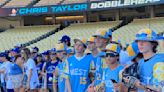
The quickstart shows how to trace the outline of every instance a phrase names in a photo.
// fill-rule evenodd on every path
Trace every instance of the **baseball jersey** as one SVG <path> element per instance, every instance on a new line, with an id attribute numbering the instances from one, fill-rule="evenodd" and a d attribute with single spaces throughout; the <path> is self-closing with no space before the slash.
<path id="1" fill-rule="evenodd" d="M 105 59 L 98 56 L 97 59 L 96 65 L 95 78 L 95 85 L 94 83 L 95 86 L 100 84 L 102 80 L 103 70 L 107 67 L 105 61 Z M 100 53 L 101 53 L 101 52 L 100 51 Z"/>
<path id="2" fill-rule="evenodd" d="M 154 69 L 158 69 L 155 67 L 156 64 L 160 62 L 164 62 L 164 54 L 157 54 L 155 55 L 149 59 L 149 60 L 145 62 L 144 59 L 141 59 L 139 62 L 139 66 L 140 80 L 143 84 L 149 85 L 153 85 L 156 84 L 154 80 L 153 82 L 154 78 L 158 78 L 155 76 L 154 75 Z"/>
<path id="3" fill-rule="evenodd" d="M 44 62 L 41 62 L 36 65 L 38 76 L 40 76 L 41 70 L 42 72 Z M 42 78 L 40 79 L 39 80 L 40 86 L 42 82 Z"/>
<path id="4" fill-rule="evenodd" d="M 124 67 L 120 65 L 118 66 L 113 70 L 109 69 L 111 68 L 106 68 L 103 73 L 103 78 L 102 79 L 103 81 L 101 82 L 105 83 L 105 88 L 106 92 L 114 92 L 114 88 L 113 83 L 111 80 L 111 79 L 116 81 L 118 84 L 121 80 L 119 78 L 119 74 L 120 72 Z"/>
<path id="5" fill-rule="evenodd" d="M 72 92 L 85 92 L 91 82 L 89 78 L 89 76 L 88 78 L 90 72 L 95 69 L 94 63 L 91 56 L 89 55 L 84 55 L 82 58 L 78 59 L 75 55 L 68 58 L 68 64 L 67 64 L 69 69 L 65 69 L 70 71 L 67 72 L 70 80 Z"/>
<path id="6" fill-rule="evenodd" d="M 48 86 L 52 86 L 53 76 L 53 70 L 54 72 L 57 65 L 58 65 L 58 61 L 54 62 L 56 63 L 49 62 L 46 64 L 47 78 L 47 84 Z"/>
<path id="7" fill-rule="evenodd" d="M 64 71 L 66 71 L 65 68 L 66 70 L 65 66 L 66 68 L 66 61 L 64 62 L 59 62 L 56 68 L 56 69 L 58 72 L 58 77 L 57 78 L 58 82 L 58 86 L 59 90 L 58 88 L 59 92 L 67 92 L 66 85 L 65 87 L 66 83 L 65 85 L 66 79 L 66 75 Z"/>
<path id="8" fill-rule="evenodd" d="M 90 55 L 92 58 L 94 62 L 94 63 L 96 67 L 96 61 L 97 63 L 98 54 L 97 56 L 93 56 L 93 54 L 90 54 Z"/>

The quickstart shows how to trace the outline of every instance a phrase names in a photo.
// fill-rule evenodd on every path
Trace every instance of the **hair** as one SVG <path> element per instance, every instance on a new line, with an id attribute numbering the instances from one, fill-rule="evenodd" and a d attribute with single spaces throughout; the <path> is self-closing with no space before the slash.
<path id="1" fill-rule="evenodd" d="M 120 57 L 119 59 L 120 55 L 119 53 L 117 56 L 118 57 L 117 61 L 120 62 Z"/>
<path id="2" fill-rule="evenodd" d="M 138 62 L 137 59 L 139 59 L 143 58 L 143 54 L 142 53 L 138 53 L 136 57 L 132 59 L 132 62 Z"/>
<path id="3" fill-rule="evenodd" d="M 71 42 L 69 41 L 66 42 L 66 43 L 69 48 L 71 46 Z"/>
<path id="4" fill-rule="evenodd" d="M 16 60 L 20 57 L 22 56 L 19 54 L 17 55 L 15 55 L 14 58 L 14 62 L 16 62 Z"/>
<path id="5" fill-rule="evenodd" d="M 159 44 L 157 41 L 151 41 L 151 43 L 153 46 L 152 50 L 155 54 L 157 52 L 157 48 Z"/>
<path id="6" fill-rule="evenodd" d="M 47 60 L 45 61 L 51 61 L 50 55 L 48 55 L 50 54 L 46 55 L 47 56 Z M 43 56 L 45 57 L 45 55 Z"/>
<path id="7" fill-rule="evenodd" d="M 9 60 L 11 59 L 8 54 L 6 54 L 6 57 L 5 57 L 7 61 L 11 61 Z"/>
<path id="8" fill-rule="evenodd" d="M 30 58 L 31 57 L 31 53 L 29 49 L 27 48 L 23 48 L 25 49 L 21 49 L 24 51 L 25 55 L 24 59 L 26 60 Z"/>
<path id="9" fill-rule="evenodd" d="M 109 44 L 111 40 L 112 42 L 112 36 L 110 35 L 108 39 Z"/>

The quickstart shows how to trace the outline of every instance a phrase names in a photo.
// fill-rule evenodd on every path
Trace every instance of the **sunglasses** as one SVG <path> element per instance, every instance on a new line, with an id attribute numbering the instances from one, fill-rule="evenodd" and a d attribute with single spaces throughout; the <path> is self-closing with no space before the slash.
<path id="1" fill-rule="evenodd" d="M 116 57 L 120 55 L 116 53 L 106 53 L 106 57 Z"/>
<path id="2" fill-rule="evenodd" d="M 31 53 L 36 54 L 38 52 L 33 52 Z"/>

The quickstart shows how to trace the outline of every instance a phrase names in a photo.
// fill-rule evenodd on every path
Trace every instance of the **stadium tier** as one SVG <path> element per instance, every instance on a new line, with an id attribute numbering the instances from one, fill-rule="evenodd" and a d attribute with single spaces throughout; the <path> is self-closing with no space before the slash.
<path id="1" fill-rule="evenodd" d="M 28 47 L 33 47 L 35 46 L 39 47 L 41 52 L 45 51 L 54 47 L 57 42 L 58 44 L 58 40 L 64 35 L 68 35 L 73 39 L 77 37 L 83 38 L 81 37 L 83 37 L 87 38 L 95 33 L 95 31 L 102 28 L 107 30 L 112 27 L 117 25 L 119 22 L 120 21 L 115 21 L 109 22 L 109 21 L 107 22 L 103 22 L 89 23 L 85 23 L 73 24 L 70 26 L 56 33 L 49 37 L 31 45 L 31 46 Z M 7 31 L 0 34 L 0 41 L 1 41 L 3 45 L 1 45 L 0 50 L 2 50 L 3 51 L 11 48 L 18 43 L 24 43 L 32 40 L 54 29 L 58 26 L 55 25 L 53 26 L 41 26 L 27 27 L 23 27 L 7 30 Z M 123 46 L 126 46 L 124 45 L 130 43 L 135 40 L 135 35 L 138 31 L 139 30 L 143 28 L 149 28 L 154 29 L 157 33 L 162 32 L 164 31 L 164 19 L 162 16 L 161 18 L 145 19 L 136 19 L 131 23 L 119 29 L 113 33 L 113 40 L 115 40 L 120 39 Z M 164 51 L 160 45 L 158 49 L 161 53 L 162 52 Z"/>
<path id="2" fill-rule="evenodd" d="M 113 33 L 113 39 L 120 39 L 122 44 L 125 45 L 127 43 L 132 43 L 130 42 L 134 41 L 135 37 L 135 34 L 141 29 L 146 28 L 150 28 L 154 30 L 158 33 L 160 32 L 164 32 L 164 25 L 163 27 L 164 23 L 164 18 L 160 17 L 162 18 L 145 19 L 136 19 L 131 23 L 119 29 Z M 164 50 L 162 47 L 163 46 L 159 46 L 158 50 L 159 52 L 163 52 Z"/>
<path id="3" fill-rule="evenodd" d="M 12 0 L 10 1 L 5 5 L 3 6 L 4 8 L 13 7 L 24 7 L 30 4 L 34 1 L 36 0 Z"/>
<path id="4" fill-rule="evenodd" d="M 4 4 L 4 3 L 8 1 L 9 0 L 0 0 L 0 6 Z"/>
<path id="5" fill-rule="evenodd" d="M 72 45 L 73 43 L 73 39 L 78 37 L 81 38 L 85 38 L 83 37 L 87 38 L 92 35 L 95 34 L 95 31 L 102 28 L 104 29 L 104 28 L 108 30 L 110 28 L 118 24 L 120 22 L 115 21 L 113 22 L 105 22 L 89 23 L 73 24 L 72 25 L 68 27 L 63 30 L 60 31 L 46 39 L 42 40 L 41 41 L 30 46 L 28 47 L 32 47 L 36 46 L 41 49 L 39 50 L 42 52 L 50 49 L 55 47 L 55 43 L 56 44 L 60 41 L 58 41 L 63 35 L 67 35 L 71 37 L 72 41 Z"/>
<path id="6" fill-rule="evenodd" d="M 62 3 L 64 4 L 68 4 L 79 3 L 83 3 L 89 1 L 87 0 L 66 0 Z"/>
<path id="7" fill-rule="evenodd" d="M 87 38 L 95 33 L 96 30 L 103 28 L 107 29 L 117 25 L 120 22 L 115 21 L 113 22 L 103 22 L 91 23 L 73 24 L 67 28 L 53 35 L 48 38 L 41 41 L 30 46 L 28 47 L 32 47 L 37 46 L 39 47 L 41 52 L 52 48 L 56 45 L 54 44 L 59 42 L 58 41 L 62 36 L 63 35 L 68 35 L 73 39 L 77 37 L 83 38 L 81 37 L 83 37 Z M 120 39 L 123 46 L 125 46 L 126 42 L 128 44 L 135 40 L 135 35 L 140 29 L 145 28 L 150 28 L 154 29 L 157 33 L 162 32 L 164 31 L 164 18 L 154 18 L 152 19 L 137 19 L 135 20 L 131 23 L 126 26 L 123 27 L 119 29 L 113 33 L 113 40 L 115 40 Z M 162 49 L 162 46 L 159 46 L 158 51 L 163 53 L 164 49 Z"/>
<path id="8" fill-rule="evenodd" d="M 64 0 L 41 0 L 36 4 L 33 6 L 40 6 L 51 5 L 55 5 L 59 4 Z"/>
<path id="9" fill-rule="evenodd" d="M 14 45 L 19 44 L 27 42 L 32 40 L 42 35 L 55 29 L 57 29 L 55 28 L 59 26 L 57 25 L 52 25 L 50 26 L 37 26 L 25 27 L 21 27 L 8 30 L 0 34 L 0 40 L 1 44 L 0 47 L 0 51 L 8 50 L 9 49 L 14 47 L 12 46 L 16 46 Z"/>

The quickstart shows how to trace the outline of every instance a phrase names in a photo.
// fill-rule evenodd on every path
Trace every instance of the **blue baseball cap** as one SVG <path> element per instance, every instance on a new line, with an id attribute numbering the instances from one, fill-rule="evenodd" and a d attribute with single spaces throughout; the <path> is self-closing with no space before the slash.
<path id="1" fill-rule="evenodd" d="M 65 51 L 67 51 L 67 46 L 63 43 L 58 43 L 56 46 L 56 52 Z"/>
<path id="2" fill-rule="evenodd" d="M 20 53 L 20 49 L 18 48 L 14 48 L 10 51 L 17 53 Z"/>
<path id="3" fill-rule="evenodd" d="M 132 42 L 127 48 L 126 50 L 129 58 L 131 60 L 135 58 L 139 53 L 139 51 L 138 44 L 136 42 Z"/>
<path id="4" fill-rule="evenodd" d="M 142 29 L 136 34 L 136 38 L 135 41 L 157 41 L 157 36 L 156 32 L 148 28 L 146 29 Z"/>
<path id="5" fill-rule="evenodd" d="M 65 35 L 63 35 L 61 39 L 58 41 L 63 42 L 70 42 L 71 40 L 71 38 L 69 36 Z"/>
<path id="6" fill-rule="evenodd" d="M 8 54 L 4 52 L 2 52 L 1 54 L 0 52 L 0 57 L 8 57 Z"/>
<path id="7" fill-rule="evenodd" d="M 45 55 L 49 55 L 49 51 L 46 51 L 41 54 Z"/>
<path id="8" fill-rule="evenodd" d="M 108 33 L 106 29 L 100 29 L 98 30 L 97 30 L 95 35 L 92 36 L 96 37 L 100 37 L 106 39 L 110 38 L 109 37 L 109 31 Z"/>
<path id="9" fill-rule="evenodd" d="M 160 35 L 158 35 L 157 39 L 160 40 L 164 40 L 164 33 Z"/>
<path id="10" fill-rule="evenodd" d="M 113 30 L 111 29 L 110 28 L 107 32 L 108 36 L 111 36 L 112 38 L 112 34 Z"/>
<path id="11" fill-rule="evenodd" d="M 33 47 L 32 49 L 34 50 L 31 52 L 39 52 L 39 48 L 37 47 Z"/>
<path id="12" fill-rule="evenodd" d="M 56 53 L 56 48 L 52 48 L 50 51 L 50 53 Z"/>
<path id="13" fill-rule="evenodd" d="M 42 57 L 42 54 L 37 54 L 36 58 L 37 57 Z"/>
<path id="14" fill-rule="evenodd" d="M 118 44 L 114 43 L 111 43 L 107 45 L 104 51 L 108 52 L 109 51 L 115 52 L 115 53 L 119 54 L 121 52 L 121 48 Z"/>

